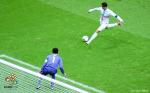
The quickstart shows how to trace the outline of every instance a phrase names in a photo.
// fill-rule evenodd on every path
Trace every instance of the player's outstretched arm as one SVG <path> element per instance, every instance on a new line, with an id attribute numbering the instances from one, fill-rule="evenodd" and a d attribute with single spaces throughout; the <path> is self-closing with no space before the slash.
<path id="1" fill-rule="evenodd" d="M 118 24 L 119 24 L 121 27 L 124 23 L 123 19 L 119 16 L 117 16 L 118 21 L 119 20 Z"/>
<path id="2" fill-rule="evenodd" d="M 118 20 L 120 24 L 123 24 L 124 23 L 123 19 L 111 10 L 109 10 L 110 14 Z"/>
<path id="3" fill-rule="evenodd" d="M 60 69 L 61 73 L 64 75 L 65 79 L 67 75 L 66 74 L 64 71 L 64 70 L 61 66 Z"/>
<path id="4" fill-rule="evenodd" d="M 66 76 L 66 74 L 64 70 L 62 59 L 60 57 L 60 61 L 59 66 L 61 72 L 64 76 L 65 78 Z"/>
<path id="5" fill-rule="evenodd" d="M 65 76 L 63 77 L 66 77 L 66 74 L 63 67 L 62 60 L 59 65 L 61 73 Z"/>
<path id="6" fill-rule="evenodd" d="M 90 9 L 89 8 L 88 13 L 92 13 L 91 12 L 100 10 L 100 8 L 98 7 L 96 8 Z"/>
<path id="7" fill-rule="evenodd" d="M 119 16 L 116 15 L 116 17 L 119 21 L 119 22 L 123 24 L 124 23 L 123 19 Z"/>

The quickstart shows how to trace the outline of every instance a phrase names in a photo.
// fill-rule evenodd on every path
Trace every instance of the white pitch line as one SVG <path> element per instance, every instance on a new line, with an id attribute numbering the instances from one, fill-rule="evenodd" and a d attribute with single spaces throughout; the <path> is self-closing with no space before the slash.
<path id="1" fill-rule="evenodd" d="M 95 92 L 100 93 L 107 93 L 103 91 L 90 86 L 84 84 L 70 79 L 66 78 L 63 77 L 57 74 L 56 77 L 57 75 L 57 77 L 70 82 L 74 84 L 78 85 L 84 88 L 86 88 Z M 6 58 L 14 61 L 20 64 L 28 66 L 36 70 L 40 70 L 40 68 L 36 66 L 30 64 L 24 61 L 16 59 L 16 58 L 8 56 L 8 55 L 3 54 L 1 55 L 0 56 L 1 57 Z"/>
<path id="2" fill-rule="evenodd" d="M 54 80 L 49 77 L 44 76 L 39 73 L 37 73 L 33 71 L 23 67 L 13 64 L 10 62 L 3 59 L 0 59 L 0 63 L 1 63 L 5 65 L 16 69 L 16 70 L 20 70 L 27 73 L 38 77 L 39 78 L 41 78 L 55 83 L 56 84 L 61 85 L 66 88 L 73 90 L 80 93 L 90 93 L 88 92 L 73 86 L 67 84 L 60 81 Z"/>

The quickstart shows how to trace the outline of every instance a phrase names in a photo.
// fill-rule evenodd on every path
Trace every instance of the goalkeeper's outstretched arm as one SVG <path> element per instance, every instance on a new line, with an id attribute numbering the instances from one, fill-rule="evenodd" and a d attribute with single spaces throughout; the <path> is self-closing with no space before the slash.
<path id="1" fill-rule="evenodd" d="M 66 73 L 64 71 L 63 67 L 60 67 L 60 69 L 61 73 L 65 76 L 63 77 L 66 77 Z"/>
<path id="2" fill-rule="evenodd" d="M 61 72 L 66 78 L 66 74 L 63 67 L 62 61 L 61 59 L 59 66 Z"/>

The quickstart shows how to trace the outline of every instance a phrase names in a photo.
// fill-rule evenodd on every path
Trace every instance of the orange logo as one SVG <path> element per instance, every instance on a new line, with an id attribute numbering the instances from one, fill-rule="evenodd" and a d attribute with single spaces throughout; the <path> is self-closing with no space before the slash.
<path id="1" fill-rule="evenodd" d="M 17 78 L 16 74 L 10 74 L 5 78 L 6 84 L 4 87 L 5 88 L 10 88 L 17 87 L 17 82 L 18 84 L 17 79 Z"/>
<path id="2" fill-rule="evenodd" d="M 5 78 L 5 81 L 9 82 L 10 81 L 16 81 L 17 76 L 14 74 L 12 74 L 8 76 Z"/>

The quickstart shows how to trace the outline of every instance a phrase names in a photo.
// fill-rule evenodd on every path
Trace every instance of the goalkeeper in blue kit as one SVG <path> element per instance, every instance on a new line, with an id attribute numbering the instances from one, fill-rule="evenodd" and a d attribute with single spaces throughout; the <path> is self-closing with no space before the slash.
<path id="1" fill-rule="evenodd" d="M 48 75 L 48 74 L 53 78 L 51 79 L 55 79 L 55 75 L 57 72 L 57 68 L 59 67 L 61 72 L 65 77 L 66 75 L 64 71 L 62 60 L 62 59 L 58 54 L 58 48 L 53 48 L 52 50 L 52 54 L 47 56 L 47 57 L 44 64 L 43 65 L 40 72 L 42 75 Z M 42 80 L 41 77 L 38 81 L 38 85 L 37 88 L 38 90 L 41 86 Z M 50 86 L 53 87 L 54 85 L 53 81 L 52 83 L 51 81 Z"/>

